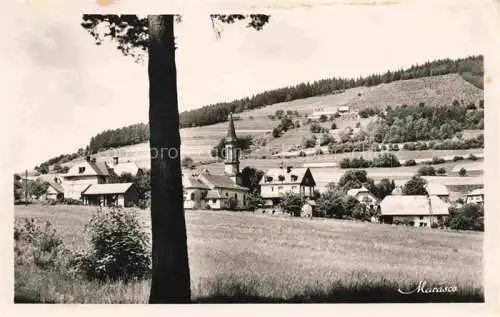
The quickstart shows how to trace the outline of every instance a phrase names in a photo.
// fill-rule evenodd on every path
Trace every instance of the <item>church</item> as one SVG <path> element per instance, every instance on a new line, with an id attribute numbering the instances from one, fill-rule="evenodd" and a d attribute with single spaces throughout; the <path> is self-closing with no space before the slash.
<path id="1" fill-rule="evenodd" d="M 224 163 L 224 175 L 217 175 L 211 174 L 207 169 L 187 176 L 183 175 L 184 209 L 218 209 L 241 210 L 247 209 L 247 201 L 248 189 L 242 185 L 242 178 L 240 170 L 240 150 L 237 145 L 237 139 L 232 114 L 230 114 L 227 134 L 225 138 Z"/>

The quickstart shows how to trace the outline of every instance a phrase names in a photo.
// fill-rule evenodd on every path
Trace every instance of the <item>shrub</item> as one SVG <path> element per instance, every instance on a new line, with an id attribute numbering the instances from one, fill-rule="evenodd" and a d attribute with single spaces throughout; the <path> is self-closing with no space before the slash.
<path id="1" fill-rule="evenodd" d="M 454 162 L 465 159 L 461 156 L 454 156 L 453 160 Z"/>
<path id="2" fill-rule="evenodd" d="M 397 157 L 397 156 L 392 153 L 381 153 L 376 157 L 374 158 L 372 166 L 375 167 L 397 167 L 401 166 L 401 165 Z"/>
<path id="3" fill-rule="evenodd" d="M 435 171 L 434 167 L 430 166 L 422 166 L 418 171 L 418 175 L 425 176 L 434 176 L 436 175 L 436 171 Z"/>
<path id="4" fill-rule="evenodd" d="M 462 177 L 467 175 L 467 170 L 465 168 L 461 168 L 459 171 L 459 175 L 462 176 Z"/>
<path id="5" fill-rule="evenodd" d="M 64 198 L 62 201 L 63 204 L 72 205 L 83 205 L 83 202 L 80 200 L 78 200 L 70 198 Z"/>
<path id="6" fill-rule="evenodd" d="M 302 146 L 305 148 L 310 148 L 315 146 L 316 142 L 316 137 L 313 135 L 308 136 L 310 137 L 306 137 L 304 136 L 302 140 Z"/>
<path id="7" fill-rule="evenodd" d="M 65 256 L 68 251 L 64 248 L 62 239 L 57 235 L 56 231 L 52 227 L 51 223 L 47 221 L 43 228 L 33 218 L 29 219 L 25 218 L 22 225 L 16 225 L 14 229 L 15 253 L 15 261 L 17 265 L 29 264 L 33 264 L 41 269 L 54 268 L 64 266 L 69 258 Z"/>
<path id="8" fill-rule="evenodd" d="M 438 228 L 439 226 L 439 224 L 435 222 L 432 222 L 430 227 L 434 229 Z"/>
<path id="9" fill-rule="evenodd" d="M 273 128 L 272 132 L 272 136 L 275 138 L 277 138 L 281 136 L 281 131 L 277 128 Z"/>
<path id="10" fill-rule="evenodd" d="M 331 128 L 332 130 L 337 129 L 337 126 L 335 122 L 334 121 L 331 125 Z"/>
<path id="11" fill-rule="evenodd" d="M 445 163 L 445 159 L 437 157 L 433 157 L 431 163 L 432 164 L 440 164 Z"/>
<path id="12" fill-rule="evenodd" d="M 416 161 L 413 159 L 408 159 L 410 160 L 406 160 L 404 163 L 404 166 L 414 166 L 416 165 Z"/>
<path id="13" fill-rule="evenodd" d="M 442 175 L 446 174 L 446 172 L 445 168 L 442 167 L 438 169 L 437 168 L 436 172 L 438 175 Z"/>
<path id="14" fill-rule="evenodd" d="M 470 160 L 474 161 L 478 160 L 478 157 L 474 156 L 476 155 L 471 154 L 468 156 L 468 160 Z"/>
<path id="15" fill-rule="evenodd" d="M 320 125 L 316 123 L 312 123 L 310 127 L 310 131 L 313 133 L 319 133 L 323 130 L 322 129 L 321 125 Z"/>
<path id="16" fill-rule="evenodd" d="M 91 247 L 85 253 L 78 255 L 76 261 L 80 270 L 90 279 L 107 280 L 115 280 L 120 279 L 126 281 L 136 278 L 143 278 L 149 275 L 151 262 L 150 255 L 149 239 L 148 235 L 144 232 L 142 227 L 133 211 L 126 211 L 119 208 L 113 208 L 95 212 L 87 225 L 86 230 L 90 238 Z"/>

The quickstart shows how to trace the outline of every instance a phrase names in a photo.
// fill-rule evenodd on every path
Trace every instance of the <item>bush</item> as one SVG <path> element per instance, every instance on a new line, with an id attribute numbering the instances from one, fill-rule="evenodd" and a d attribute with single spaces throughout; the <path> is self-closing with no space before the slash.
<path id="1" fill-rule="evenodd" d="M 459 171 L 459 175 L 462 176 L 462 177 L 467 175 L 467 170 L 465 168 L 461 168 Z"/>
<path id="2" fill-rule="evenodd" d="M 454 162 L 459 161 L 465 159 L 461 156 L 454 156 L 453 161 Z"/>
<path id="3" fill-rule="evenodd" d="M 273 128 L 272 132 L 272 136 L 275 138 L 277 138 L 281 136 L 281 131 L 277 128 Z"/>
<path id="4" fill-rule="evenodd" d="M 445 168 L 442 167 L 438 169 L 437 168 L 436 172 L 438 175 L 442 175 L 446 174 L 446 172 Z"/>
<path id="5" fill-rule="evenodd" d="M 418 175 L 425 176 L 434 176 L 436 175 L 436 171 L 435 171 L 434 167 L 430 166 L 422 166 L 418 171 Z"/>
<path id="6" fill-rule="evenodd" d="M 120 279 L 126 281 L 137 278 L 143 278 L 149 275 L 151 262 L 150 255 L 149 239 L 148 235 L 144 232 L 142 227 L 133 211 L 126 211 L 119 208 L 113 208 L 95 212 L 87 225 L 86 230 L 90 237 L 91 248 L 83 254 L 78 255 L 76 261 L 80 270 L 90 279 L 107 280 L 115 280 Z"/>
<path id="7" fill-rule="evenodd" d="M 401 165 L 397 157 L 397 156 L 392 153 L 389 153 L 385 152 L 387 153 L 382 153 L 378 155 L 378 156 L 374 158 L 372 166 L 375 167 L 397 167 L 401 166 Z"/>
<path id="8" fill-rule="evenodd" d="M 416 165 L 416 161 L 413 159 L 408 159 L 410 160 L 406 160 L 404 163 L 404 166 L 414 166 Z"/>
<path id="9" fill-rule="evenodd" d="M 445 159 L 437 157 L 433 157 L 431 163 L 432 164 L 441 164 L 445 163 Z"/>
<path id="10" fill-rule="evenodd" d="M 56 231 L 52 227 L 51 223 L 47 221 L 43 229 L 33 218 L 29 219 L 25 218 L 23 225 L 16 225 L 14 229 L 14 237 L 15 245 L 14 250 L 16 265 L 32 264 L 41 269 L 50 269 L 66 267 L 70 257 L 66 255 L 70 252 L 64 248 L 62 239 L 57 235 Z"/>
<path id="11" fill-rule="evenodd" d="M 308 136 L 310 137 L 306 137 L 304 136 L 302 140 L 302 146 L 305 148 L 310 148 L 315 146 L 316 142 L 316 137 L 313 135 Z"/>
<path id="12" fill-rule="evenodd" d="M 471 154 L 468 156 L 468 160 L 470 160 L 474 161 L 478 160 L 478 157 L 474 156 L 476 155 Z"/>
<path id="13" fill-rule="evenodd" d="M 335 122 L 334 121 L 331 125 L 331 128 L 332 130 L 337 129 L 337 126 Z"/>
<path id="14" fill-rule="evenodd" d="M 432 222 L 430 227 L 434 229 L 438 228 L 439 226 L 439 224 L 435 222 Z"/>
<path id="15" fill-rule="evenodd" d="M 62 201 L 63 204 L 72 205 L 83 205 L 83 202 L 80 200 L 78 200 L 70 198 L 64 198 Z"/>
<path id="16" fill-rule="evenodd" d="M 310 131 L 313 133 L 319 133 L 323 130 L 322 129 L 321 125 L 320 125 L 316 123 L 312 123 L 310 127 Z"/>

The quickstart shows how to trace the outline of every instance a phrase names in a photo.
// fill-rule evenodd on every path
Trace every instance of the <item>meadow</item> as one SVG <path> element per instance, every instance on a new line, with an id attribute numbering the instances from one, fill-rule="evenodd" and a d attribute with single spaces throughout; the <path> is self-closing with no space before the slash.
<path id="1" fill-rule="evenodd" d="M 418 302 L 483 301 L 482 276 L 482 255 L 483 233 L 473 232 L 452 232 L 427 228 L 415 228 L 329 219 L 306 219 L 264 215 L 247 212 L 207 211 L 186 211 L 186 219 L 193 302 Z M 32 266 L 16 266 L 15 293 L 17 302 L 92 303 L 147 303 L 150 281 L 97 283 L 54 271 L 43 271 Z M 87 248 L 84 229 L 95 207 L 79 206 L 53 206 L 32 205 L 28 206 L 15 206 L 15 222 L 19 225 L 23 218 L 34 218 L 44 222 L 48 220 L 62 237 L 67 247 L 73 250 Z M 459 290 L 451 295 L 441 293 L 400 295 L 396 289 L 411 290 L 423 279 L 430 285 L 456 286 Z M 136 210 L 146 230 L 150 230 L 149 210 Z"/>

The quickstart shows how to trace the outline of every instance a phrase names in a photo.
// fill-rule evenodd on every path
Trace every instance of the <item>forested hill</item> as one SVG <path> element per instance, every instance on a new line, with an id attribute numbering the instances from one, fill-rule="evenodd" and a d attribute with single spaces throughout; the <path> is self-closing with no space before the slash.
<path id="1" fill-rule="evenodd" d="M 479 55 L 454 60 L 450 59 L 444 59 L 427 62 L 421 65 L 416 65 L 409 68 L 395 71 L 388 71 L 383 74 L 375 74 L 365 77 L 361 77 L 356 79 L 334 78 L 319 80 L 312 83 L 301 83 L 294 86 L 286 87 L 263 92 L 253 96 L 228 102 L 213 104 L 189 111 L 180 113 L 180 122 L 181 128 L 209 125 L 226 121 L 230 112 L 239 113 L 244 111 L 263 107 L 277 103 L 284 102 L 316 96 L 338 93 L 350 88 L 364 86 L 368 87 L 396 81 L 455 73 L 459 73 L 463 79 L 478 87 L 483 89 L 483 56 Z"/>

